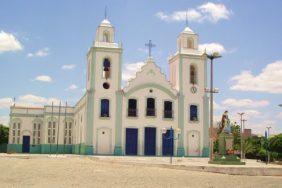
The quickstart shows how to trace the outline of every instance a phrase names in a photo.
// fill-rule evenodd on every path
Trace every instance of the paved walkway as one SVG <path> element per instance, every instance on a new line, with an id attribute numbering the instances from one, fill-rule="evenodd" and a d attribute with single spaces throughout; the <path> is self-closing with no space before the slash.
<path id="1" fill-rule="evenodd" d="M 70 155 L 59 155 L 51 154 L 53 155 L 41 154 L 0 154 L 0 157 L 30 158 L 35 157 L 33 158 L 52 157 L 56 158 L 82 157 L 86 157 L 97 160 L 114 163 L 131 164 L 150 166 L 156 166 L 160 167 L 178 169 L 194 171 L 212 172 L 219 173 L 237 175 L 267 176 L 282 176 L 282 165 L 270 164 L 266 164 L 262 162 L 258 162 L 255 160 L 245 160 L 246 165 L 224 165 L 210 164 L 208 163 L 209 159 L 207 158 L 203 158 L 173 157 L 172 165 L 170 165 L 170 157 L 155 157 L 133 156 L 100 156 L 96 155 L 92 156 Z"/>
<path id="2" fill-rule="evenodd" d="M 260 176 L 232 175 L 199 171 L 194 171 L 183 169 L 178 169 L 183 165 L 167 165 L 169 158 L 147 157 L 114 157 L 66 155 L 0 155 L 0 165 L 1 169 L 0 178 L 0 188 L 7 188 L 15 187 L 26 188 L 39 188 L 61 187 L 72 188 L 83 187 L 87 188 L 100 187 L 116 187 L 125 188 L 129 187 L 152 188 L 162 188 L 166 187 L 177 188 L 229 188 L 251 188 L 255 187 L 274 188 L 281 187 L 282 183 L 282 178 L 279 176 Z M 198 158 L 185 158 L 185 161 L 194 161 Z M 123 164 L 129 161 L 133 161 L 129 164 Z"/>

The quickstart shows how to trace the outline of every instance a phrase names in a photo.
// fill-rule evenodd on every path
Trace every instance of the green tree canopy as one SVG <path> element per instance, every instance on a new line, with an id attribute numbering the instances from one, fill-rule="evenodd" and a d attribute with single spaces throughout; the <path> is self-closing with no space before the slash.
<path id="1" fill-rule="evenodd" d="M 9 129 L 10 128 L 5 126 L 1 124 L 0 125 L 0 144 L 7 143 L 8 143 Z"/>

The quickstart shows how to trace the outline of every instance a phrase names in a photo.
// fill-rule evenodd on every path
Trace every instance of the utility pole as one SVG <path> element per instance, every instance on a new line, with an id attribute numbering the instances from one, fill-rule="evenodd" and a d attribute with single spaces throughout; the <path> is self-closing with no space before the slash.
<path id="1" fill-rule="evenodd" d="M 243 158 L 243 129 L 242 131 L 243 127 L 243 115 L 246 113 L 241 112 L 243 113 L 238 113 L 239 116 L 240 114 L 240 128 L 241 142 L 241 161 Z"/>
<path id="2" fill-rule="evenodd" d="M 204 91 L 210 93 L 210 152 L 209 157 L 211 162 L 213 159 L 213 146 L 214 148 L 213 141 L 213 93 L 216 93 L 215 89 L 213 87 L 213 60 L 217 58 L 219 58 L 222 56 L 219 53 L 215 52 L 214 53 L 210 55 L 205 53 L 206 56 L 209 60 L 210 58 L 210 66 L 211 64 L 210 73 L 210 88 Z"/>
<path id="3" fill-rule="evenodd" d="M 242 141 L 243 145 L 242 150 L 243 148 L 242 152 L 243 150 L 243 159 L 245 159 L 245 137 L 244 139 L 245 133 L 244 135 L 245 131 L 245 122 L 248 120 L 244 119 L 242 121 L 242 132 L 243 138 L 242 136 L 243 142 Z"/>

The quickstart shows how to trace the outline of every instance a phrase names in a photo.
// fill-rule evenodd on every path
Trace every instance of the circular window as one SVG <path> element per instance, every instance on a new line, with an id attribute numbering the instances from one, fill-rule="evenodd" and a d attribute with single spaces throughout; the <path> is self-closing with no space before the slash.
<path id="1" fill-rule="evenodd" d="M 191 136 L 194 137 L 194 135 Z"/>
<path id="2" fill-rule="evenodd" d="M 105 82 L 104 84 L 103 82 L 103 88 L 105 89 L 109 89 L 110 86 L 109 83 Z"/>
<path id="3" fill-rule="evenodd" d="M 151 89 L 148 91 L 151 93 L 154 91 Z"/>
<path id="4" fill-rule="evenodd" d="M 103 134 L 105 134 L 104 130 L 102 133 Z"/>

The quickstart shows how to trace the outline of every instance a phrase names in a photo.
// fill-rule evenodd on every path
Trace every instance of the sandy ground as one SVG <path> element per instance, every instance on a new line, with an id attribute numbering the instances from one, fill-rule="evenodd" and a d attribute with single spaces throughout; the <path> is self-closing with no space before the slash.
<path id="1" fill-rule="evenodd" d="M 21 157 L 0 157 L 0 187 L 86 187 L 159 187 L 190 187 L 194 188 L 201 187 L 229 187 L 251 187 L 260 188 L 273 187 L 277 188 L 282 187 L 282 177 L 243 176 L 239 176 L 201 172 L 172 169 L 160 167 L 154 167 L 131 164 L 123 164 L 109 161 L 105 161 L 94 157 L 69 157 L 65 156 L 53 157 L 44 156 L 40 157 L 32 157 L 25 156 Z"/>

